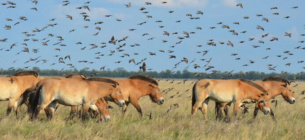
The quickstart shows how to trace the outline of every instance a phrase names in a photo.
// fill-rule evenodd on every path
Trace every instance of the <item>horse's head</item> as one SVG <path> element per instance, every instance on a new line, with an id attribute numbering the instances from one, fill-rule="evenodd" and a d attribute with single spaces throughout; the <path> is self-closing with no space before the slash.
<path id="1" fill-rule="evenodd" d="M 120 85 L 114 84 L 113 86 L 114 88 L 111 93 L 110 96 L 116 104 L 117 104 L 121 107 L 123 107 L 125 103 L 125 101 L 121 90 L 119 86 Z"/>
<path id="2" fill-rule="evenodd" d="M 110 109 L 112 109 L 112 106 L 108 105 L 106 100 L 104 99 L 100 99 L 102 100 L 98 100 L 96 104 L 98 107 L 99 105 L 100 112 L 101 110 L 100 114 L 101 112 L 101 117 L 102 117 L 103 117 L 105 121 L 108 121 L 110 118 Z M 99 118 L 101 119 L 103 119 L 101 118 Z"/>
<path id="3" fill-rule="evenodd" d="M 261 96 L 257 102 L 257 105 L 262 112 L 266 115 L 269 114 L 270 110 L 271 112 L 269 100 L 268 96 L 264 95 L 265 96 Z"/>
<path id="4" fill-rule="evenodd" d="M 282 84 L 280 88 L 281 88 L 281 94 L 284 99 L 291 104 L 294 104 L 295 102 L 294 91 L 291 90 L 291 88 L 290 84 L 284 83 L 286 84 Z"/>
<path id="5" fill-rule="evenodd" d="M 150 94 L 149 94 L 152 101 L 160 105 L 164 103 L 164 99 L 162 94 L 158 86 L 152 83 L 149 85 L 150 89 Z"/>

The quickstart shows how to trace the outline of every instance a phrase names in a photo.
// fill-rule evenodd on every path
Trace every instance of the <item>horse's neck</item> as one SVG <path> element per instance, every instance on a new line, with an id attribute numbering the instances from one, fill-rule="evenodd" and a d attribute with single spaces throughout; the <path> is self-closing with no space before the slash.
<path id="1" fill-rule="evenodd" d="M 271 99 L 272 98 L 277 96 L 281 94 L 282 93 L 278 91 L 278 87 L 278 86 L 282 86 L 281 85 L 277 85 L 280 83 L 276 83 L 272 81 L 267 81 L 263 82 L 263 81 L 256 84 L 258 84 L 264 88 L 266 91 L 267 89 L 268 95 Z M 277 88 L 275 88 L 276 86 Z"/>
<path id="2" fill-rule="evenodd" d="M 38 79 L 32 76 L 24 76 L 20 77 L 16 77 L 20 83 L 21 84 L 23 85 L 19 85 L 26 89 L 29 88 L 33 87 L 38 81 Z"/>
<path id="3" fill-rule="evenodd" d="M 147 89 L 151 87 L 147 87 L 143 88 L 142 85 L 144 84 L 148 84 L 146 82 L 139 80 L 137 80 L 135 84 L 137 85 L 136 88 L 137 92 L 141 93 L 140 94 L 140 97 L 146 96 L 151 94 L 150 93 L 149 91 L 151 90 Z"/>

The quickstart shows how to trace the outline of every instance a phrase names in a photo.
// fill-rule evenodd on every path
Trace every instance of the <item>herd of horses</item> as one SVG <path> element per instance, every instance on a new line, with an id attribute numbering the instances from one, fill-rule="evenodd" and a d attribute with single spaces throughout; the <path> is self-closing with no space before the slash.
<path id="1" fill-rule="evenodd" d="M 138 102 L 141 97 L 149 95 L 151 101 L 160 105 L 164 104 L 164 99 L 159 87 L 158 82 L 154 79 L 150 77 L 141 75 L 136 75 L 123 79 L 116 79 L 100 77 L 90 77 L 80 74 L 71 74 L 65 77 L 40 77 L 38 73 L 34 71 L 27 71 L 17 73 L 13 75 L 5 77 L 0 77 L 0 101 L 8 100 L 7 117 L 11 112 L 13 108 L 17 117 L 18 107 L 24 104 L 27 106 L 27 112 L 29 113 L 31 120 L 36 120 L 40 115 L 43 110 L 48 119 L 52 119 L 59 104 L 67 106 L 71 106 L 70 116 L 66 120 L 73 119 L 78 113 L 78 108 L 82 106 L 82 121 L 86 120 L 88 113 L 95 117 L 99 115 L 98 121 L 109 120 L 110 117 L 108 101 L 114 102 L 122 108 L 123 115 L 126 111 L 130 103 L 134 106 L 140 115 L 143 116 L 142 110 Z M 244 79 L 231 79 L 227 80 L 205 79 L 200 80 L 195 83 L 192 90 L 192 107 L 191 115 L 194 116 L 197 110 L 201 110 L 207 121 L 207 106 L 210 100 L 215 101 L 216 120 L 222 120 L 224 111 L 226 119 L 228 119 L 228 108 L 233 102 L 234 106 L 233 112 L 235 116 L 243 103 L 249 100 L 255 104 L 254 118 L 260 109 L 265 115 L 270 114 L 275 121 L 274 113 L 270 107 L 270 100 L 281 94 L 285 100 L 291 104 L 295 103 L 294 93 L 291 89 L 290 82 L 284 78 L 276 77 L 269 77 L 259 81 L 252 81 Z"/>

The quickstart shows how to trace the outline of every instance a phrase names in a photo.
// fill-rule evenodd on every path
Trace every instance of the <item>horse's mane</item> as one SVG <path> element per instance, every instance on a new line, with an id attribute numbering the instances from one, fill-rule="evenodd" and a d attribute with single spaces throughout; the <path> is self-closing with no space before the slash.
<path id="1" fill-rule="evenodd" d="M 158 82 L 155 80 L 149 77 L 141 75 L 135 75 L 128 78 L 131 79 L 137 79 L 149 82 L 154 84 L 158 86 Z"/>
<path id="2" fill-rule="evenodd" d="M 40 76 L 39 75 L 36 71 L 23 71 L 25 72 L 20 72 L 16 73 L 13 75 L 11 76 L 21 76 L 32 75 L 36 77 Z"/>
<path id="3" fill-rule="evenodd" d="M 250 85 L 260 90 L 265 93 L 267 93 L 267 92 L 264 88 L 257 84 L 249 80 L 245 79 L 241 79 L 239 80 Z"/>
<path id="4" fill-rule="evenodd" d="M 82 78 L 87 78 L 87 76 L 83 74 L 73 73 L 70 74 L 64 77 L 67 78 L 73 78 L 77 76 L 81 77 Z"/>
<path id="5" fill-rule="evenodd" d="M 113 80 L 107 78 L 95 77 L 89 77 L 91 78 L 87 78 L 83 80 L 93 81 L 104 82 L 116 85 L 119 85 L 119 83 Z"/>
<path id="6" fill-rule="evenodd" d="M 277 81 L 289 84 L 290 86 L 290 81 L 289 81 L 286 79 L 279 77 L 269 77 L 262 80 L 265 81 Z"/>

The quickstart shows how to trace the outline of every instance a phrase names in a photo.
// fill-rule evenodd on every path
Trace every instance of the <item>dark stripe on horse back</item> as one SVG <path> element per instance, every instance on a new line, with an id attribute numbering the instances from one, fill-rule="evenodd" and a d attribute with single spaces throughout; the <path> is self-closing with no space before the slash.
<path id="1" fill-rule="evenodd" d="M 13 75 L 11 76 L 21 76 L 32 75 L 36 77 L 40 76 L 39 75 L 36 71 L 23 71 L 25 72 L 20 72 L 16 73 Z"/>
<path id="2" fill-rule="evenodd" d="M 83 80 L 94 81 L 103 82 L 110 83 L 115 85 L 119 85 L 119 83 L 113 80 L 106 78 L 96 77 L 93 77 L 89 78 Z"/>
<path id="3" fill-rule="evenodd" d="M 267 93 L 267 92 L 264 88 L 257 84 L 249 80 L 245 79 L 240 79 L 240 81 L 244 82 L 262 91 L 262 92 Z"/>
<path id="4" fill-rule="evenodd" d="M 265 81 L 277 81 L 289 84 L 290 86 L 290 81 L 289 81 L 286 79 L 279 77 L 269 77 L 262 80 Z"/>
<path id="5" fill-rule="evenodd" d="M 73 73 L 70 74 L 64 77 L 67 78 L 72 78 L 76 76 L 79 76 L 83 78 L 87 78 L 87 76 L 83 74 Z"/>
<path id="6" fill-rule="evenodd" d="M 135 75 L 128 78 L 131 79 L 137 79 L 149 82 L 154 84 L 158 86 L 158 82 L 155 80 L 149 77 L 141 75 Z"/>

